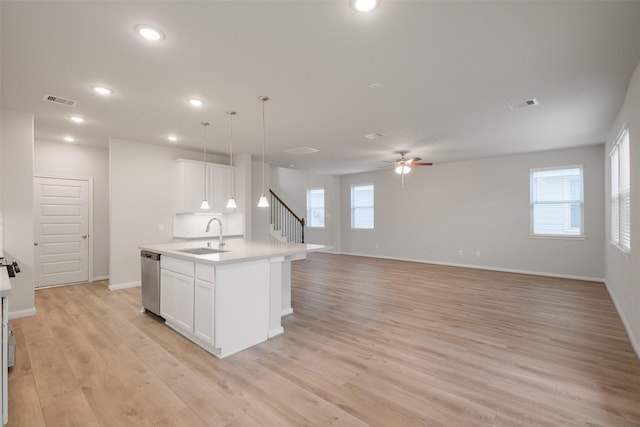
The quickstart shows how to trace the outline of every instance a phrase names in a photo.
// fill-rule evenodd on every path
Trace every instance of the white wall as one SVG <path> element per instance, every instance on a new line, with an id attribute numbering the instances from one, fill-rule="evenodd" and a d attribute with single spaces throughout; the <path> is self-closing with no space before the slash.
<path id="1" fill-rule="evenodd" d="M 173 160 L 179 158 L 201 160 L 201 155 L 196 152 L 123 140 L 111 139 L 109 152 L 110 196 L 110 289 L 140 284 L 140 272 L 139 245 L 171 242 L 173 238 L 172 232 L 175 183 Z M 206 160 L 215 163 L 228 163 L 228 159 L 222 156 L 210 155 Z"/>
<path id="2" fill-rule="evenodd" d="M 82 145 L 36 140 L 34 151 L 34 169 L 36 175 L 93 180 L 93 203 L 92 212 L 93 232 L 92 236 L 93 252 L 93 276 L 90 280 L 100 280 L 108 277 L 109 273 L 109 198 L 108 191 L 109 183 L 108 164 L 109 158 L 107 149 Z"/>
<path id="3" fill-rule="evenodd" d="M 338 199 L 336 195 L 340 187 L 336 184 L 340 181 L 332 176 L 313 174 L 301 171 L 278 167 L 270 168 L 270 179 L 271 187 L 276 194 L 300 217 L 307 219 L 306 206 L 306 192 L 310 189 L 323 188 L 325 192 L 325 228 L 319 228 L 305 227 L 305 243 L 321 244 L 333 246 L 335 228 L 339 228 L 340 223 L 335 221 L 334 212 L 338 211 L 336 203 Z"/>
<path id="4" fill-rule="evenodd" d="M 341 176 L 342 250 L 347 253 L 486 268 L 601 280 L 604 276 L 604 204 L 603 145 L 491 158 L 414 168 L 410 175 L 406 176 L 404 189 L 401 188 L 400 177 L 391 170 Z M 577 240 L 530 238 L 529 195 L 529 168 L 584 164 L 585 212 L 585 240 Z M 370 183 L 375 185 L 375 230 L 350 230 L 350 185 Z"/>
<path id="5" fill-rule="evenodd" d="M 609 153 L 619 132 L 625 124 L 628 125 L 630 144 L 631 190 L 631 254 L 623 254 L 614 246 L 607 241 L 605 254 L 606 262 L 606 284 L 626 328 L 637 355 L 640 357 L 640 252 L 638 248 L 640 244 L 640 191 L 640 149 L 640 63 L 633 74 L 628 88 L 625 100 L 608 138 L 605 153 Z M 609 158 L 607 154 L 604 160 L 606 167 L 606 209 L 607 215 L 606 228 L 608 241 L 610 226 L 610 172 Z"/>
<path id="6" fill-rule="evenodd" d="M 234 175 L 235 197 L 237 206 L 244 214 L 244 222 L 243 227 L 245 240 L 251 240 L 252 208 L 254 202 L 251 199 L 252 193 L 250 185 L 252 180 L 252 162 L 250 153 L 241 153 L 234 156 Z"/>
<path id="7" fill-rule="evenodd" d="M 32 114 L 2 109 L 0 113 L 0 145 L 1 157 L 0 180 L 3 217 L 3 237 L 4 255 L 10 261 L 18 261 L 21 271 L 11 282 L 13 289 L 9 302 L 10 316 L 14 317 L 35 314 L 34 301 L 34 255 L 33 192 L 33 175 L 34 127 Z"/>
<path id="8" fill-rule="evenodd" d="M 251 230 L 249 235 L 251 240 L 267 240 L 271 239 L 270 230 L 270 208 L 258 208 L 257 204 L 263 190 L 262 175 L 262 162 L 251 161 L 251 174 L 250 178 L 252 192 L 250 200 L 251 212 Z M 269 201 L 270 176 L 269 169 L 269 164 L 265 164 L 264 168 L 264 194 Z"/>

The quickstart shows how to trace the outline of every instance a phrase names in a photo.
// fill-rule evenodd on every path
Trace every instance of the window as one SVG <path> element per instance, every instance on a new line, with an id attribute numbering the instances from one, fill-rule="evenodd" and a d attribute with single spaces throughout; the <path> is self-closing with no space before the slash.
<path id="1" fill-rule="evenodd" d="M 531 235 L 554 236 L 583 236 L 583 171 L 582 166 L 561 168 L 535 169 L 530 170 Z"/>
<path id="2" fill-rule="evenodd" d="M 313 189 L 307 190 L 307 221 L 306 225 L 309 227 L 324 227 L 325 225 L 324 219 L 325 215 L 324 194 L 324 188 L 320 189 Z"/>
<path id="3" fill-rule="evenodd" d="M 610 154 L 611 174 L 611 242 L 624 252 L 628 253 L 630 249 L 631 232 L 630 231 L 631 210 L 630 191 L 630 166 L 629 143 L 629 133 L 626 128 L 621 133 L 612 149 Z"/>
<path id="4" fill-rule="evenodd" d="M 351 187 L 351 229 L 374 229 L 374 185 L 358 185 Z"/>

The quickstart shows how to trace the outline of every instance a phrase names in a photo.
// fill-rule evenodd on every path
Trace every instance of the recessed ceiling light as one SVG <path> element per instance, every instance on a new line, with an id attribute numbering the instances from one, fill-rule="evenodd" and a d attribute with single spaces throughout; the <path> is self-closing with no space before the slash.
<path id="1" fill-rule="evenodd" d="M 367 86 L 372 89 L 377 89 L 382 87 L 383 85 L 382 83 L 378 82 L 374 83 L 373 83 Z"/>
<path id="2" fill-rule="evenodd" d="M 353 9 L 359 12 L 368 12 L 374 9 L 379 6 L 381 0 L 351 0 L 350 3 Z"/>
<path id="3" fill-rule="evenodd" d="M 167 138 L 168 140 L 172 142 L 176 142 L 178 138 L 176 137 L 178 136 L 173 135 L 169 135 Z"/>
<path id="4" fill-rule="evenodd" d="M 63 140 L 66 142 L 70 143 L 76 141 L 74 140 L 76 139 L 71 136 L 65 136 L 64 135 Z"/>
<path id="5" fill-rule="evenodd" d="M 85 119 L 83 117 L 79 116 L 69 116 L 69 119 L 75 123 L 84 123 L 85 121 Z"/>
<path id="6" fill-rule="evenodd" d="M 147 40 L 152 41 L 159 41 L 164 40 L 165 36 L 163 32 L 151 26 L 147 25 L 136 25 L 135 28 L 136 33 Z"/>
<path id="7" fill-rule="evenodd" d="M 114 92 L 110 89 L 104 86 L 95 85 L 97 86 L 92 86 L 92 90 L 97 93 L 101 95 L 109 95 L 113 93 Z"/>
<path id="8" fill-rule="evenodd" d="M 193 106 L 196 107 L 200 107 L 205 104 L 204 103 L 203 101 L 195 98 L 190 98 L 192 99 L 188 99 L 188 103 Z"/>

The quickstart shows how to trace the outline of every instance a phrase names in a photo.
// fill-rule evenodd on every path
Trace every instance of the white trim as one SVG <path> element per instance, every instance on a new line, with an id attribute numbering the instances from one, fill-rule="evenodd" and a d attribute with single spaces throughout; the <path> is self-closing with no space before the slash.
<path id="1" fill-rule="evenodd" d="M 548 203 L 569 203 L 569 201 L 564 201 L 556 200 L 552 202 L 536 202 L 533 200 L 534 178 L 534 174 L 538 172 L 575 169 L 579 169 L 581 181 L 580 193 L 580 232 L 578 235 L 568 234 L 562 234 L 552 235 L 555 237 L 562 237 L 577 238 L 584 237 L 585 223 L 584 210 L 585 212 L 584 189 L 584 179 L 585 173 L 584 168 L 584 164 L 573 164 L 575 165 L 555 166 L 540 168 L 529 168 L 529 188 L 530 210 L 530 220 L 529 237 L 538 236 L 545 238 L 551 236 L 547 234 L 536 233 L 534 232 L 535 224 L 535 217 L 534 212 L 536 204 L 537 205 Z"/>
<path id="2" fill-rule="evenodd" d="M 94 276 L 91 281 L 94 282 L 100 281 L 107 280 L 109 279 L 109 275 L 104 275 L 106 276 Z"/>
<path id="3" fill-rule="evenodd" d="M 620 145 L 621 140 L 624 134 L 629 132 L 629 129 L 626 123 L 623 123 L 623 124 L 615 139 L 613 140 L 615 141 L 612 145 L 609 151 L 608 156 L 610 157 L 612 154 L 615 148 Z"/>
<path id="4" fill-rule="evenodd" d="M 76 177 L 37 173 L 33 175 L 33 183 L 34 187 L 36 178 L 53 179 L 76 181 L 82 181 L 87 182 L 87 187 L 88 191 L 87 198 L 88 209 L 87 216 L 88 225 L 87 235 L 88 241 L 87 264 L 87 280 L 92 281 L 93 271 L 94 239 L 93 235 L 94 219 L 93 217 L 94 213 L 94 181 L 93 177 Z M 34 288 L 45 288 L 48 286 L 38 286 L 34 282 Z M 34 199 L 33 204 L 36 204 L 34 192 Z M 34 247 L 34 255 L 36 251 Z M 39 260 L 34 261 L 39 263 Z"/>
<path id="5" fill-rule="evenodd" d="M 528 236 L 529 238 L 540 239 L 564 240 L 585 240 L 589 237 L 586 235 L 560 235 L 538 234 L 531 234 L 531 232 Z"/>
<path id="6" fill-rule="evenodd" d="M 438 265 L 484 270 L 520 274 L 569 279 L 596 282 L 604 282 L 604 278 L 570 275 L 534 271 L 483 266 L 479 265 L 463 264 L 438 261 L 406 258 L 382 256 L 378 255 L 364 254 L 343 252 L 344 255 L 349 255 L 385 259 Z"/>
<path id="7" fill-rule="evenodd" d="M 281 327 L 272 329 L 268 333 L 268 337 L 269 339 L 282 334 L 284 333 L 284 330 L 282 326 Z"/>
<path id="8" fill-rule="evenodd" d="M 293 314 L 293 308 L 291 307 L 284 309 L 281 312 L 281 317 L 287 316 L 288 315 Z"/>
<path id="9" fill-rule="evenodd" d="M 14 319 L 23 317 L 32 316 L 37 314 L 35 307 L 34 308 L 22 310 L 14 311 L 10 311 L 9 314 L 9 319 Z"/>
<path id="10" fill-rule="evenodd" d="M 610 290 L 608 283 L 604 281 L 607 291 L 610 297 L 613 302 L 617 312 L 621 320 L 627 334 L 628 338 L 635 353 L 637 358 L 640 360 L 640 344 L 635 338 L 633 333 L 633 329 L 630 324 L 627 320 L 622 309 L 615 296 L 615 293 Z"/>
<path id="11" fill-rule="evenodd" d="M 137 282 L 132 282 L 117 284 L 109 284 L 107 288 L 111 291 L 125 289 L 137 287 L 141 287 L 141 281 L 135 281 Z"/>

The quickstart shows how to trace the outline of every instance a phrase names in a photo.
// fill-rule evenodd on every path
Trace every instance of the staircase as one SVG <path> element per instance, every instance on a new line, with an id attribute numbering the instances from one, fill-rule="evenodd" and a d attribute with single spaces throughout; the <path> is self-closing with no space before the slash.
<path id="1" fill-rule="evenodd" d="M 271 190 L 269 190 L 270 200 L 270 209 L 271 235 L 275 240 L 283 242 L 289 242 L 304 243 L 305 219 L 299 217 Z"/>

